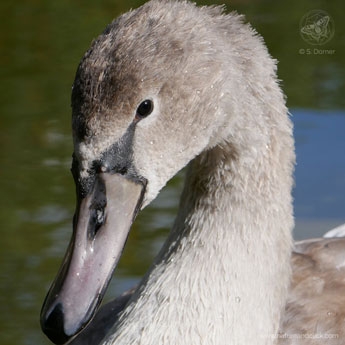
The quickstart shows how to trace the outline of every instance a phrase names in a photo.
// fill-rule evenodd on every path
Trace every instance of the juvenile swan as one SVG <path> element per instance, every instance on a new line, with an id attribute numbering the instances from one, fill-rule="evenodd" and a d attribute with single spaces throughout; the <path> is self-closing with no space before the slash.
<path id="1" fill-rule="evenodd" d="M 322 340 L 328 344 L 344 344 L 344 313 L 338 303 L 344 301 L 344 294 L 336 299 L 334 292 L 342 286 L 331 284 L 332 272 L 344 280 L 344 241 L 331 239 L 305 242 L 298 245 L 292 259 L 294 273 L 291 291 L 287 300 L 290 283 L 293 217 L 291 191 L 295 157 L 291 125 L 283 94 L 276 79 L 276 63 L 269 55 L 261 37 L 235 13 L 223 14 L 221 7 L 198 7 L 186 1 L 152 0 L 141 7 L 119 17 L 95 40 L 78 67 L 72 93 L 74 151 L 72 169 L 77 191 L 77 204 L 73 225 L 73 235 L 61 268 L 42 307 L 41 324 L 44 331 L 53 342 L 61 345 L 79 333 L 73 344 L 160 345 L 257 345 L 281 343 L 288 344 L 318 344 L 321 338 L 302 336 L 333 333 L 339 338 Z M 168 239 L 149 270 L 137 288 L 105 308 L 84 332 L 80 333 L 94 316 L 123 248 L 131 225 L 138 211 L 150 203 L 169 179 L 190 162 L 178 214 Z M 280 323 L 282 336 L 278 336 Z"/>

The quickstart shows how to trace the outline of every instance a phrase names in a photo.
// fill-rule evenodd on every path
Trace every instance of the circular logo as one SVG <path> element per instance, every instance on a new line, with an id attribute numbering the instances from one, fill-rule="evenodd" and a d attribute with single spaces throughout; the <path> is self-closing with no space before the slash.
<path id="1" fill-rule="evenodd" d="M 308 43 L 312 45 L 322 45 L 330 41 L 334 34 L 335 30 L 335 26 L 334 22 L 332 18 L 326 11 L 320 10 L 312 10 L 303 16 L 300 22 L 300 34 L 303 40 Z"/>

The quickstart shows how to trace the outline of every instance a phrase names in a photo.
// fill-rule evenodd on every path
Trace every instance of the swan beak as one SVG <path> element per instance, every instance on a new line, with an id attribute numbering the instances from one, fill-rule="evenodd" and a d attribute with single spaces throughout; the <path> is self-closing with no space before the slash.
<path id="1" fill-rule="evenodd" d="M 135 181 L 120 174 L 98 173 L 95 178 L 93 186 L 87 195 L 79 199 L 74 221 L 74 229 L 72 238 L 60 270 L 48 293 L 41 311 L 41 326 L 46 335 L 56 344 L 63 344 L 76 335 L 89 323 L 96 311 L 101 301 L 111 277 L 113 271 L 120 257 L 132 223 L 141 206 L 146 183 Z"/>

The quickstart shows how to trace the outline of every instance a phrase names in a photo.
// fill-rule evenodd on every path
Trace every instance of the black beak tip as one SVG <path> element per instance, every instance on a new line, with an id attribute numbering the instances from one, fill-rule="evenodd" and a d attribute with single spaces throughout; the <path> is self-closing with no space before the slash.
<path id="1" fill-rule="evenodd" d="M 65 344 L 72 337 L 65 333 L 64 328 L 64 315 L 62 306 L 59 302 L 54 308 L 46 318 L 43 314 L 41 317 L 41 327 L 43 331 L 52 342 L 58 345 Z"/>

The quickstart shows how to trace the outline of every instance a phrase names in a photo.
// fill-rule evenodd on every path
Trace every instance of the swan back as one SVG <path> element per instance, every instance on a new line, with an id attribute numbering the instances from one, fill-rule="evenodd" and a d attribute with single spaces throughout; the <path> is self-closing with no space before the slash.
<path id="1" fill-rule="evenodd" d="M 292 267 L 293 273 L 290 290 L 282 320 L 279 340 L 279 344 L 299 345 L 297 344 L 310 345 L 324 343 L 328 345 L 339 345 L 344 343 L 345 335 L 345 297 L 343 293 L 345 286 L 345 238 L 330 238 L 328 239 L 315 239 L 296 242 L 292 257 Z"/>

